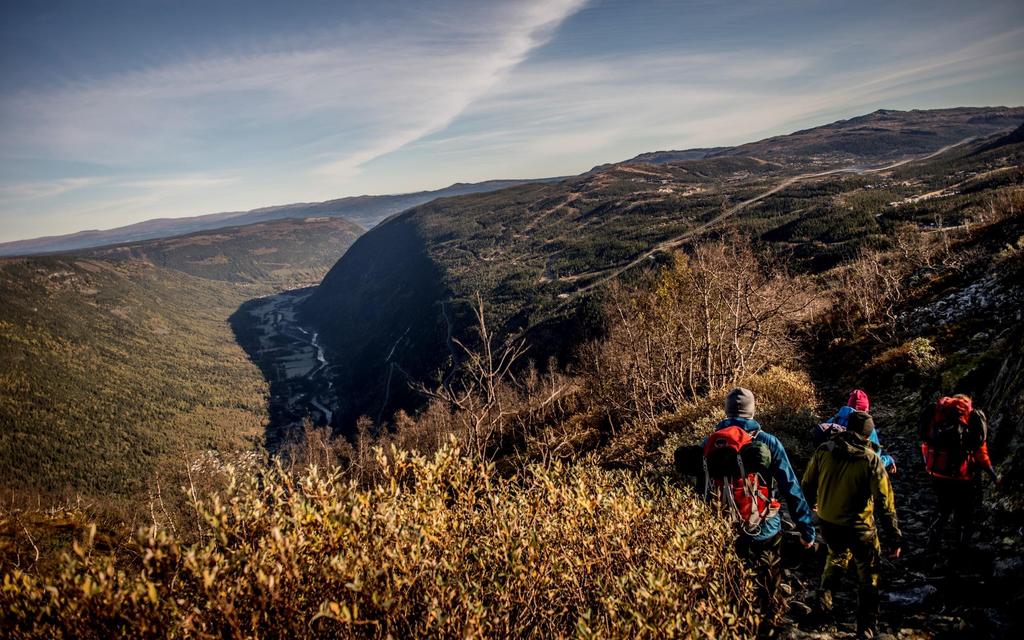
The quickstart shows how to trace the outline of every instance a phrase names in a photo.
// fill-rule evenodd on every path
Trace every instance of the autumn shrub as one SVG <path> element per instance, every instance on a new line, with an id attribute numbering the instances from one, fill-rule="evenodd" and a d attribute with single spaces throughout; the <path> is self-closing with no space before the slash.
<path id="1" fill-rule="evenodd" d="M 236 475 L 227 489 L 195 504 L 201 517 L 198 542 L 187 543 L 167 529 L 153 527 L 139 535 L 136 562 L 119 561 L 95 549 L 88 538 L 74 545 L 57 574 L 47 577 L 14 569 L 4 576 L 0 597 L 0 620 L 7 635 L 18 638 L 499 637 L 750 637 L 757 621 L 742 566 L 732 550 L 730 530 L 690 493 L 622 473 L 603 471 L 592 465 L 528 465 L 514 477 L 500 477 L 492 467 L 448 444 L 429 458 L 394 450 L 376 450 L 381 480 L 371 487 L 312 466 L 299 479 L 279 465 L 256 474 Z"/>
<path id="2" fill-rule="evenodd" d="M 897 381 L 897 375 L 904 382 L 914 382 L 924 379 L 938 371 L 944 361 L 942 355 L 938 352 L 930 339 L 925 337 L 917 337 L 885 350 L 870 361 L 867 366 L 867 371 L 874 375 L 876 380 L 882 382 Z"/>
<path id="3" fill-rule="evenodd" d="M 749 247 L 749 240 L 736 236 L 728 240 L 701 244 L 690 255 L 677 255 L 673 264 L 654 275 L 644 285 L 632 290 L 612 286 L 606 303 L 607 336 L 584 349 L 582 359 L 589 389 L 596 403 L 609 408 L 624 419 L 644 421 L 651 424 L 690 401 L 702 398 L 749 376 L 760 374 L 773 365 L 790 362 L 795 351 L 792 329 L 808 316 L 817 299 L 814 288 L 802 279 L 787 275 L 780 267 L 766 262 Z"/>
<path id="4" fill-rule="evenodd" d="M 285 436 L 278 450 L 278 459 L 294 472 L 300 473 L 312 466 L 322 469 L 337 466 L 350 466 L 359 464 L 357 450 L 347 438 L 334 437 L 330 427 L 316 425 L 307 417 L 302 423 L 301 428 L 290 430 Z M 359 446 L 359 439 L 357 434 L 356 445 Z"/>
<path id="5" fill-rule="evenodd" d="M 763 373 L 749 378 L 744 382 L 754 393 L 757 400 L 757 419 L 765 429 L 781 438 L 791 456 L 808 457 L 813 453 L 813 445 L 810 434 L 812 429 L 822 416 L 817 415 L 819 403 L 814 384 L 806 371 L 793 368 L 773 367 Z"/>
<path id="6" fill-rule="evenodd" d="M 680 445 L 700 443 L 724 417 L 724 398 L 728 390 L 724 388 L 715 392 L 682 404 L 672 412 L 664 415 L 653 425 L 636 423 L 622 429 L 601 452 L 602 459 L 616 466 L 637 467 L 645 462 L 665 466 L 672 463 L 674 449 Z M 791 455 L 809 457 L 812 445 L 810 435 L 811 428 L 819 421 L 816 412 L 818 400 L 813 383 L 806 372 L 794 368 L 770 367 L 764 372 L 747 376 L 739 380 L 738 384 L 753 390 L 756 401 L 756 419 L 765 430 L 780 437 Z"/>
<path id="7" fill-rule="evenodd" d="M 455 367 L 446 373 L 438 371 L 438 382 L 435 386 L 417 385 L 418 390 L 430 401 L 416 416 L 397 413 L 391 429 L 382 435 L 400 448 L 428 452 L 436 451 L 451 435 L 465 443 L 470 453 L 481 459 L 490 460 L 539 442 L 547 449 L 558 448 L 545 435 L 546 428 L 564 420 L 580 409 L 577 381 L 559 371 L 552 357 L 543 375 L 538 371 L 535 362 L 525 359 L 529 347 L 523 338 L 499 339 L 488 325 L 485 305 L 481 296 L 477 294 L 473 310 L 475 322 L 471 337 L 464 339 L 452 337 L 453 353 L 458 353 Z"/>

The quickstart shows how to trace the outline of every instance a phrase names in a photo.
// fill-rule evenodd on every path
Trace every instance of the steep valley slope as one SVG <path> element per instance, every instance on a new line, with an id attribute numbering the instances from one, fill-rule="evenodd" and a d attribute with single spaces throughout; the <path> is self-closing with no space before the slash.
<path id="1" fill-rule="evenodd" d="M 394 217 L 367 233 L 346 253 L 300 310 L 305 321 L 319 329 L 326 345 L 343 364 L 334 375 L 340 404 L 337 422 L 347 428 L 359 414 L 386 418 L 393 410 L 415 408 L 421 399 L 410 387 L 432 381 L 457 357 L 449 338 L 467 336 L 468 302 L 477 292 L 484 298 L 493 321 L 503 336 L 528 334 L 533 358 L 571 357 L 577 345 L 598 330 L 592 309 L 602 284 L 639 271 L 699 237 L 738 230 L 768 243 L 792 260 L 793 267 L 814 273 L 855 256 L 861 249 L 886 243 L 900 224 L 958 225 L 982 206 L 986 191 L 1021 182 L 1021 146 L 1012 142 L 981 153 L 981 149 L 1024 121 L 1024 108 L 967 108 L 932 111 L 885 111 L 726 150 L 705 150 L 676 161 L 669 155 L 608 166 L 555 183 L 523 185 L 495 192 L 437 200 Z"/>
<path id="2" fill-rule="evenodd" d="M 112 262 L 78 257 L 7 259 L 0 265 L 0 296 L 4 301 L 0 323 L 0 476 L 7 500 L 42 498 L 47 504 L 80 498 L 121 507 L 156 493 L 155 479 L 159 477 L 175 494 L 189 461 L 205 450 L 238 451 L 259 447 L 263 427 L 265 382 L 236 343 L 224 319 L 257 291 L 135 261 Z"/>

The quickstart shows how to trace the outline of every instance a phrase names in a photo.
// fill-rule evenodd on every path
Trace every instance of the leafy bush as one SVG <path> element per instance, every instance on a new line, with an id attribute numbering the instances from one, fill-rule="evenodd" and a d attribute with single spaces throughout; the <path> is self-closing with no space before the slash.
<path id="1" fill-rule="evenodd" d="M 893 380 L 897 375 L 905 377 L 909 375 L 912 381 L 922 379 L 936 372 L 942 366 L 943 358 L 936 350 L 930 339 L 923 337 L 918 337 L 911 340 L 890 348 L 873 358 L 868 366 L 868 370 L 883 380 Z"/>
<path id="2" fill-rule="evenodd" d="M 930 373 L 935 371 L 942 363 L 943 359 L 928 338 L 919 337 L 910 341 L 907 345 L 907 354 L 910 364 L 914 369 L 923 373 Z"/>
<path id="3" fill-rule="evenodd" d="M 5 576 L 0 596 L 0 620 L 10 636 L 32 638 L 193 637 L 713 637 L 750 637 L 756 620 L 742 566 L 731 550 L 729 529 L 690 493 L 586 465 L 531 465 L 509 480 L 447 445 L 429 459 L 397 451 L 376 451 L 382 480 L 371 489 L 314 468 L 297 480 L 277 466 L 261 474 L 236 475 L 227 490 L 196 506 L 201 525 L 198 542 L 186 545 L 171 531 L 154 527 L 140 537 L 137 563 L 126 566 L 92 548 L 89 540 L 75 546 L 52 581 L 16 569 Z"/>
<path id="4" fill-rule="evenodd" d="M 699 443 L 724 417 L 724 396 L 728 390 L 722 389 L 681 405 L 673 413 L 661 417 L 654 426 L 643 423 L 632 424 L 615 436 L 602 453 L 604 461 L 619 466 L 635 467 L 646 461 L 666 466 L 671 464 L 675 447 Z M 805 372 L 778 367 L 772 367 L 763 373 L 748 376 L 740 380 L 739 384 L 753 390 L 756 401 L 756 419 L 765 430 L 780 437 L 791 457 L 808 458 L 812 452 L 810 430 L 818 420 L 815 413 L 818 402 L 813 383 Z"/>

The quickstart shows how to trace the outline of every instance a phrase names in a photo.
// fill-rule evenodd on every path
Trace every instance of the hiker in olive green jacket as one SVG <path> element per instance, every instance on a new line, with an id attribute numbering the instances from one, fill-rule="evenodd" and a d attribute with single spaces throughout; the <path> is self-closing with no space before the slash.
<path id="1" fill-rule="evenodd" d="M 869 438 L 874 426 L 872 418 L 866 412 L 858 411 L 850 415 L 847 429 L 819 447 L 810 462 L 802 481 L 802 488 L 809 504 L 815 505 L 828 551 L 828 555 L 818 596 L 818 615 L 828 615 L 832 608 L 832 592 L 838 585 L 851 557 L 856 565 L 859 580 L 857 624 L 860 637 L 873 637 L 877 623 L 879 603 L 878 583 L 881 551 L 875 520 L 875 502 L 879 507 L 878 519 L 891 537 L 891 556 L 899 557 L 901 535 L 897 523 L 894 496 L 886 471 Z"/>

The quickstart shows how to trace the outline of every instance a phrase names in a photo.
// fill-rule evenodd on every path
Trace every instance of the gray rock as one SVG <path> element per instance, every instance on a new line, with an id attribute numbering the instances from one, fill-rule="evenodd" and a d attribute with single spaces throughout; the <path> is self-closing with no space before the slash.
<path id="1" fill-rule="evenodd" d="M 812 608 L 806 604 L 802 602 L 798 601 L 792 601 L 790 604 L 790 608 L 792 613 L 799 617 L 803 617 L 808 616 L 812 613 Z"/>
<path id="2" fill-rule="evenodd" d="M 921 586 L 905 590 L 886 593 L 887 601 L 893 604 L 903 606 L 918 605 L 922 604 L 935 594 L 938 590 L 934 585 L 926 584 Z"/>
<path id="3" fill-rule="evenodd" d="M 993 577 L 1000 579 L 1009 578 L 1021 578 L 1024 574 L 1024 557 L 1015 556 L 1017 557 L 997 558 L 993 563 L 992 573 Z"/>

